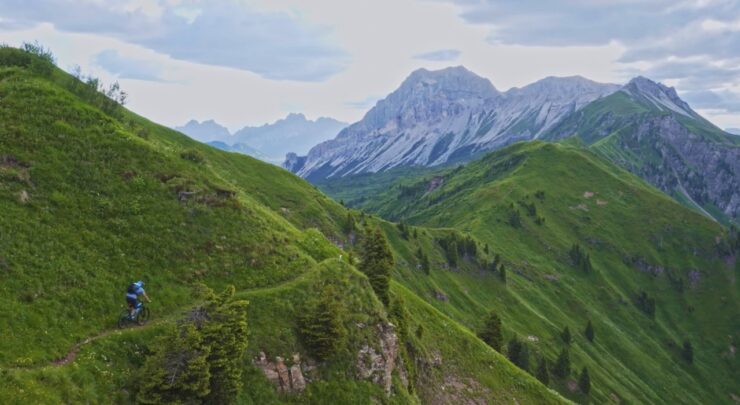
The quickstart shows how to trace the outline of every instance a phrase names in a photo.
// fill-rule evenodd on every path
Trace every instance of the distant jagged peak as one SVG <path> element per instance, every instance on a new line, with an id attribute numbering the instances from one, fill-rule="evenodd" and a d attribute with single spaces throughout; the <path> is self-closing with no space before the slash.
<path id="1" fill-rule="evenodd" d="M 225 127 L 213 119 L 208 119 L 201 121 L 196 120 L 198 119 L 191 119 L 182 127 L 195 126 L 221 127 L 225 129 Z"/>
<path id="2" fill-rule="evenodd" d="M 643 76 L 637 76 L 629 81 L 621 90 L 635 97 L 648 99 L 654 105 L 660 109 L 668 109 L 677 113 L 694 118 L 698 117 L 698 114 L 694 112 L 688 104 L 680 98 L 674 88 L 652 80 Z"/>

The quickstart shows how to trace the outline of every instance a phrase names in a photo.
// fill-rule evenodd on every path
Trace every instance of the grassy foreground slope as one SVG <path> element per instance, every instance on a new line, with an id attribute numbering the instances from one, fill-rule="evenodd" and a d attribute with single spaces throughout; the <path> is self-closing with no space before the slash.
<path id="1" fill-rule="evenodd" d="M 376 372 L 365 379 L 358 370 L 359 352 L 384 345 L 377 330 L 390 327 L 388 309 L 375 297 L 366 277 L 355 269 L 339 246 L 350 244 L 360 229 L 345 230 L 349 212 L 304 181 L 283 170 L 245 156 L 218 151 L 115 106 L 94 89 L 28 53 L 3 47 L 0 51 L 0 216 L 0 325 L 0 396 L 6 403 L 102 403 L 135 401 L 143 364 L 157 338 L 183 316 L 182 311 L 197 304 L 192 287 L 201 282 L 215 289 L 235 284 L 238 297 L 248 300 L 249 347 L 244 360 L 244 387 L 239 403 L 403 403 L 471 400 L 507 403 L 561 403 L 563 399 L 517 368 L 461 326 L 396 283 L 390 292 L 407 303 L 409 337 L 395 331 L 407 353 L 392 370 L 392 379 L 374 383 Z M 315 361 L 299 336 L 298 324 L 308 302 L 319 295 L 327 283 L 341 287 L 341 304 L 346 312 L 342 322 L 347 334 L 338 351 L 326 361 Z M 280 393 L 251 361 L 263 352 L 271 359 L 281 355 L 290 367 L 293 353 L 299 353 L 307 365 L 308 386 L 303 393 Z M 142 328 L 114 331 L 126 285 L 137 278 L 146 280 L 156 321 Z M 411 249 L 395 227 L 368 216 L 362 220 L 366 226 L 383 225 L 398 252 Z M 439 255 L 428 233 L 420 236 L 432 255 Z M 53 361 L 67 357 L 69 361 L 57 366 Z"/>
<path id="2" fill-rule="evenodd" d="M 552 362 L 566 345 L 560 335 L 566 325 L 574 336 L 569 350 L 574 371 L 570 377 L 553 383 L 560 392 L 578 401 L 585 401 L 571 386 L 584 365 L 590 372 L 593 402 L 664 403 L 730 403 L 740 395 L 740 364 L 735 353 L 740 337 L 740 302 L 736 248 L 730 248 L 732 236 L 718 224 L 678 204 L 639 179 L 582 149 L 558 144 L 531 143 L 514 145 L 460 168 L 400 179 L 384 193 L 364 193 L 360 188 L 344 193 L 384 217 L 431 228 L 452 228 L 469 233 L 500 255 L 507 270 L 506 284 L 501 281 L 501 272 L 449 267 L 443 258 L 436 258 L 429 276 L 417 271 L 403 271 L 396 277 L 419 296 L 440 297 L 429 301 L 441 311 L 472 329 L 480 328 L 482 318 L 493 309 L 502 316 L 506 340 L 517 334 L 530 347 L 530 370 L 534 371 L 538 354 Z M 584 272 L 569 253 L 575 243 L 590 256 L 592 270 Z M 682 356 L 682 344 L 687 340 L 693 345 L 693 364 Z M 596 332 L 594 342 L 589 342 L 582 332 L 590 319 Z"/>

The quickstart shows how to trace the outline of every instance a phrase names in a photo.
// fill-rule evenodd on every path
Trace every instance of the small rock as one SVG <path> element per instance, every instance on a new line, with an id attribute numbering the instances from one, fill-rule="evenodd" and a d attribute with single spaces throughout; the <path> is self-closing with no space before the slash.
<path id="1" fill-rule="evenodd" d="M 437 300 L 444 301 L 448 301 L 448 296 L 444 293 L 442 291 L 436 290 L 434 292 L 434 296 Z"/>
<path id="2" fill-rule="evenodd" d="M 301 365 L 300 356 L 297 352 L 293 356 L 293 364 L 289 370 L 290 374 L 290 378 L 291 386 L 292 390 L 296 392 L 302 392 L 306 386 L 306 382 L 301 370 Z"/>
<path id="3" fill-rule="evenodd" d="M 278 375 L 279 379 L 279 385 L 280 391 L 285 392 L 291 392 L 290 379 L 290 374 L 288 369 L 284 362 L 284 358 L 277 356 L 275 360 L 275 369 Z"/>
<path id="4" fill-rule="evenodd" d="M 30 197 L 26 190 L 22 190 L 19 194 L 19 202 L 23 204 L 27 204 L 29 202 L 30 198 Z"/>

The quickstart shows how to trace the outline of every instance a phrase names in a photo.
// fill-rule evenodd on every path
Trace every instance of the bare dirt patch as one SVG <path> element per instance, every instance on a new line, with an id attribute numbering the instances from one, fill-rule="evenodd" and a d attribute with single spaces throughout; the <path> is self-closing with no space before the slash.
<path id="1" fill-rule="evenodd" d="M 594 196 L 594 192 L 589 191 L 585 191 L 583 194 L 583 197 L 586 198 L 590 198 Z"/>

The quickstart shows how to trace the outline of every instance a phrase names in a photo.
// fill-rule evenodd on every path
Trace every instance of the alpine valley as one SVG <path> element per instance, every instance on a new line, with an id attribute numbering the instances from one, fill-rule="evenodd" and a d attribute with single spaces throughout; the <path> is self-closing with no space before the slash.
<path id="1" fill-rule="evenodd" d="M 0 397 L 4 403 L 368 404 L 553 404 L 580 403 L 733 404 L 740 400 L 740 283 L 738 216 L 738 138 L 716 128 L 679 99 L 674 90 L 640 77 L 623 86 L 596 83 L 580 77 L 548 78 L 522 88 L 499 93 L 490 82 L 460 67 L 412 73 L 395 91 L 334 138 L 312 147 L 305 156 L 290 153 L 283 169 L 243 154 L 229 153 L 152 122 L 126 109 L 122 98 L 112 90 L 103 95 L 98 80 L 82 80 L 59 69 L 43 47 L 0 47 L 0 326 Z M 136 279 L 146 280 L 152 319 L 117 327 L 129 317 L 122 301 L 123 287 Z M 207 122 L 199 140 L 234 145 L 215 122 Z"/>

